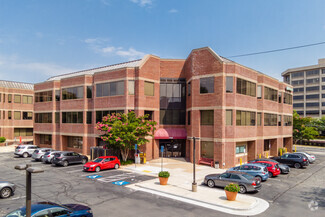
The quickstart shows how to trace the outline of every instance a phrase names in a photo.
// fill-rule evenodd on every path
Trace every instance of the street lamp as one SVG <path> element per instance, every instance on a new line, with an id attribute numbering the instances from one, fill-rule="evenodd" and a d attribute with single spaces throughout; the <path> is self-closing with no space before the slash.
<path id="1" fill-rule="evenodd" d="M 195 169 L 196 169 L 195 165 L 195 161 L 196 145 L 196 140 L 200 140 L 200 138 L 198 137 L 187 137 L 187 139 L 192 140 L 193 140 L 193 177 L 192 190 L 193 192 L 197 192 L 197 188 L 196 177 L 195 178 L 196 173 Z"/>
<path id="2" fill-rule="evenodd" d="M 34 173 L 40 173 L 44 172 L 44 170 L 40 168 L 34 167 L 30 167 L 33 165 L 29 164 L 25 164 L 27 165 L 21 164 L 23 165 L 19 165 L 15 166 L 15 169 L 20 170 L 26 170 L 26 217 L 31 217 L 31 174 Z"/>

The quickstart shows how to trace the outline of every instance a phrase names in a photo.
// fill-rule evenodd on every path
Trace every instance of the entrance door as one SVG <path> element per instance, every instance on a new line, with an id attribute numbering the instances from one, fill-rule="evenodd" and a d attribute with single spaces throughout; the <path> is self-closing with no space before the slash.
<path id="1" fill-rule="evenodd" d="M 161 151 L 161 146 L 165 147 L 164 148 L 164 157 L 185 157 L 185 149 L 186 145 L 185 144 L 185 140 L 159 140 L 159 146 Z M 161 158 L 161 154 L 160 152 L 160 156 Z"/>

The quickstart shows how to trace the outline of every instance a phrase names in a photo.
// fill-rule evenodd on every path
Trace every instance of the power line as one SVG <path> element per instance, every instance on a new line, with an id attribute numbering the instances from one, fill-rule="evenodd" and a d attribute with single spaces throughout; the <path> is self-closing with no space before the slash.
<path id="1" fill-rule="evenodd" d="M 324 44 L 325 44 L 325 42 L 320 42 L 318 43 L 310 44 L 298 46 L 285 48 L 272 50 L 259 52 L 254 53 L 244 54 L 232 56 L 227 57 L 225 58 L 230 58 L 239 57 L 255 55 L 269 53 L 281 51 L 296 49 L 301 48 L 313 46 Z"/>

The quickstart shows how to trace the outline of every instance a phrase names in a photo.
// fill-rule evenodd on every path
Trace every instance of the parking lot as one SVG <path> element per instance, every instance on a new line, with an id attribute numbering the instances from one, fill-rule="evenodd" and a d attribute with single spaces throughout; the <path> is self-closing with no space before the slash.
<path id="1" fill-rule="evenodd" d="M 87 205 L 91 207 L 95 216 L 108 216 L 107 211 L 116 216 L 130 216 L 139 210 L 142 216 L 232 216 L 227 214 L 185 203 L 142 192 L 134 191 L 124 186 L 126 185 L 157 178 L 152 176 L 131 172 L 130 170 L 114 169 L 88 173 L 82 171 L 82 164 L 65 167 L 53 166 L 50 164 L 44 164 L 40 162 L 35 162 L 30 158 L 22 158 L 14 157 L 12 153 L 0 153 L 1 179 L 11 181 L 17 185 L 17 189 L 14 195 L 8 199 L 0 199 L 0 217 L 11 210 L 25 205 L 25 172 L 15 170 L 13 166 L 30 162 L 33 166 L 42 167 L 45 172 L 38 174 L 33 174 L 32 181 L 33 188 L 32 195 L 32 201 L 50 201 L 58 203 L 79 203 Z M 316 162 L 303 169 L 294 169 L 293 167 L 288 175 L 280 175 L 263 182 L 261 191 L 257 193 L 250 193 L 249 195 L 267 200 L 270 204 L 269 209 L 259 216 L 324 216 L 325 204 L 324 202 L 325 194 L 324 184 L 325 180 L 325 148 L 308 148 L 300 147 L 298 151 L 306 151 L 316 155 Z"/>

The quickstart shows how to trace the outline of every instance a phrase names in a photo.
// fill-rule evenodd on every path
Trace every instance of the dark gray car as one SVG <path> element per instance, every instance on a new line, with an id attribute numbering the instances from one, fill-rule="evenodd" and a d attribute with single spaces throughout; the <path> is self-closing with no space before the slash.
<path id="1" fill-rule="evenodd" d="M 69 151 L 63 151 L 65 152 L 57 153 L 55 154 L 53 159 L 52 164 L 64 166 L 65 167 L 71 164 L 76 164 L 80 163 L 84 164 L 88 161 L 88 157 L 84 155 L 81 155 L 75 152 Z"/>
<path id="2" fill-rule="evenodd" d="M 254 191 L 259 191 L 261 188 L 261 182 L 255 178 L 255 177 L 243 172 L 231 171 L 227 171 L 227 172 L 220 174 L 212 174 L 205 176 L 204 183 L 210 187 L 215 187 L 215 186 L 224 188 L 227 185 L 231 183 L 235 183 L 239 185 L 240 189 L 240 193 L 244 193 Z"/>
<path id="3" fill-rule="evenodd" d="M 0 197 L 3 198 L 8 198 L 12 195 L 16 188 L 15 184 L 5 181 L 0 181 Z"/>

